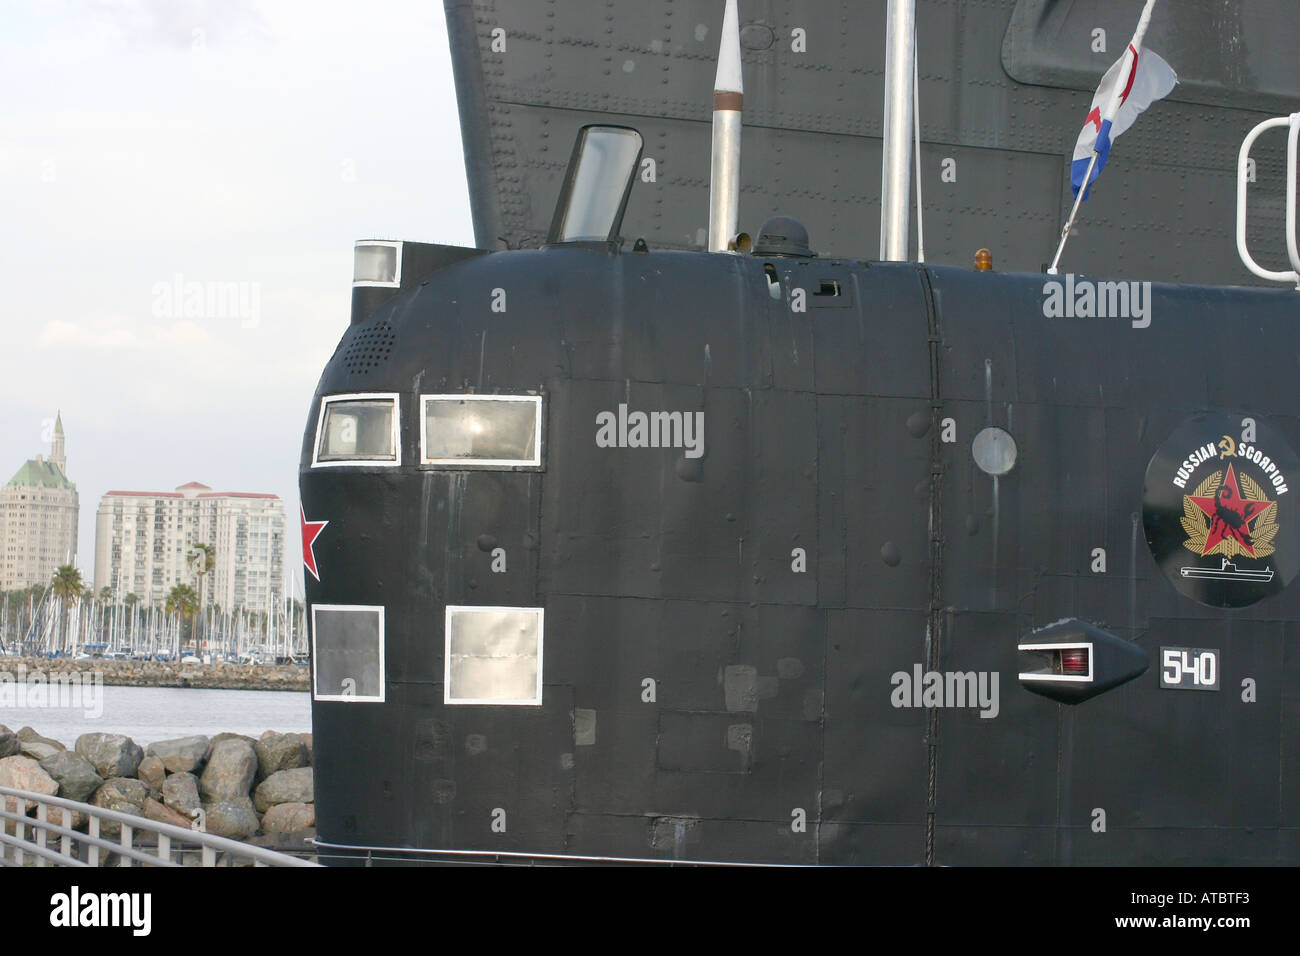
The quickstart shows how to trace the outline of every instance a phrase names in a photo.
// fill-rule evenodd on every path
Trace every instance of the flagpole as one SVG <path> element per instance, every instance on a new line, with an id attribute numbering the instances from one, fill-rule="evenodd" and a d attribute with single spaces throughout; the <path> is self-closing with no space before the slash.
<path id="1" fill-rule="evenodd" d="M 1084 197 L 1089 189 L 1092 173 L 1099 158 L 1095 141 L 1092 157 L 1075 200 L 1070 217 L 1064 227 L 1054 259 L 1048 269 L 1048 274 L 1056 276 L 1060 259 Z M 1121 78 L 1136 68 L 1133 60 L 1138 55 L 1157 0 L 1146 0 L 1137 28 L 1124 55 L 1125 68 L 1120 69 Z M 1121 81 L 1112 92 L 1098 129 L 1099 133 L 1105 122 L 1113 122 L 1126 91 Z"/>
<path id="2" fill-rule="evenodd" d="M 1049 275 L 1057 275 L 1059 263 L 1065 246 L 1083 200 L 1089 186 L 1092 173 L 1099 158 L 1099 154 L 1094 147 L 1093 155 L 1083 179 L 1083 185 L 1080 189 L 1073 205 L 1071 213 L 1063 229 L 1059 244 L 1052 262 L 1047 271 Z"/>

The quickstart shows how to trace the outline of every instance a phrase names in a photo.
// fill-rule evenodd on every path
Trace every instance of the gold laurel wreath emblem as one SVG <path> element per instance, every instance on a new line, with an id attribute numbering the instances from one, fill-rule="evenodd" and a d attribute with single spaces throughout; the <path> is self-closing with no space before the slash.
<path id="1" fill-rule="evenodd" d="M 1188 536 L 1183 546 L 1197 555 L 1202 555 L 1210 530 L 1210 518 L 1192 501 L 1192 497 L 1214 497 L 1223 481 L 1224 472 L 1218 471 L 1206 478 L 1195 490 L 1191 496 L 1184 496 L 1184 516 L 1180 521 Z M 1272 542 L 1280 529 L 1276 518 L 1277 502 L 1271 502 L 1254 520 L 1254 527 L 1251 533 L 1254 543 L 1254 558 L 1266 557 L 1276 552 Z M 1238 473 L 1242 496 L 1250 501 L 1269 501 L 1263 488 L 1247 474 Z M 1229 559 L 1249 554 L 1237 540 L 1229 537 L 1221 540 L 1206 556 L 1221 555 Z"/>

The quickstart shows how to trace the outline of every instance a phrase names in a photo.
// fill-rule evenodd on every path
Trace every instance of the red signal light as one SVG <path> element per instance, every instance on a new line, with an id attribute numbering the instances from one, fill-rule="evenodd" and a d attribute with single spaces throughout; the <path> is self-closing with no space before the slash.
<path id="1" fill-rule="evenodd" d="M 1086 647 L 1064 649 L 1060 651 L 1061 673 L 1073 676 L 1087 676 L 1089 672 L 1089 653 Z"/>

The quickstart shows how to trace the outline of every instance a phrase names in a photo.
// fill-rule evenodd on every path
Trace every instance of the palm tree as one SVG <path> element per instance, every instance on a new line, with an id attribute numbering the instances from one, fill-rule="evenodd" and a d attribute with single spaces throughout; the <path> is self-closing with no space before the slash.
<path id="1" fill-rule="evenodd" d="M 67 612 L 73 601 L 80 599 L 85 589 L 80 570 L 70 563 L 57 567 L 52 578 L 51 588 L 55 597 L 60 600 L 64 614 L 60 626 L 61 632 L 66 629 L 66 618 Z M 61 633 L 60 640 L 61 646 L 65 645 L 66 635 Z"/>
<path id="2" fill-rule="evenodd" d="M 81 572 L 74 566 L 70 564 L 59 566 L 53 576 L 51 584 L 55 595 L 62 600 L 65 608 L 82 595 L 84 588 Z"/>
<path id="3" fill-rule="evenodd" d="M 191 566 L 198 580 L 197 606 L 201 609 L 203 601 L 203 578 L 215 569 L 215 548 L 211 545 L 204 543 L 200 543 L 195 545 L 187 555 Z"/>
<path id="4" fill-rule="evenodd" d="M 175 613 L 180 615 L 183 621 L 191 623 L 198 608 L 198 601 L 196 593 L 192 587 L 182 583 L 174 586 L 168 594 L 165 601 L 165 610 L 169 615 Z"/>

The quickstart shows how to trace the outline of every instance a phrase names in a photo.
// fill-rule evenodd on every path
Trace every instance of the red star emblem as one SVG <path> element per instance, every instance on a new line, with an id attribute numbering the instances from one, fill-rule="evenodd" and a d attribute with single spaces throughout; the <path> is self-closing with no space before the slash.
<path id="1" fill-rule="evenodd" d="M 320 580 L 313 547 L 315 541 L 329 522 L 325 521 L 308 521 L 305 517 L 305 511 L 300 504 L 303 562 L 307 569 L 319 583 Z"/>
<path id="2" fill-rule="evenodd" d="M 1254 542 L 1252 537 L 1250 524 L 1271 506 L 1274 502 L 1249 500 L 1242 498 L 1233 466 L 1230 463 L 1226 478 L 1213 497 L 1189 496 L 1190 500 L 1210 519 L 1210 529 L 1201 555 L 1209 554 L 1221 541 L 1231 538 L 1236 541 L 1247 555 L 1255 557 Z"/>

